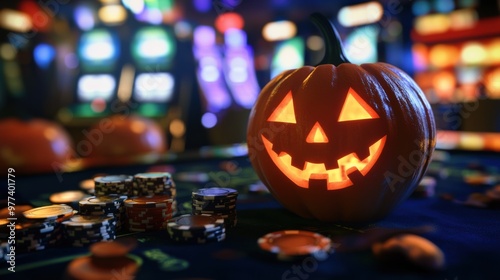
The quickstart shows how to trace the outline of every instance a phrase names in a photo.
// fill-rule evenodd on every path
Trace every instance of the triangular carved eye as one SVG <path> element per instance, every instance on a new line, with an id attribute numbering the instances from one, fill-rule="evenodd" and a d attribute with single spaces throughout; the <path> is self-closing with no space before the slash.
<path id="1" fill-rule="evenodd" d="M 273 122 L 291 123 L 295 125 L 296 121 L 294 110 L 293 100 L 291 91 L 288 92 L 288 93 L 276 108 L 273 113 L 272 113 L 268 119 L 268 121 Z"/>
<path id="2" fill-rule="evenodd" d="M 369 104 L 364 101 L 352 88 L 350 88 L 343 106 L 338 120 L 339 122 L 357 120 L 370 119 L 379 118 L 379 115 L 371 108 Z"/>
<path id="3" fill-rule="evenodd" d="M 309 143 L 328 143 L 329 141 L 328 136 L 327 138 L 326 134 L 320 125 L 317 121 L 309 133 L 306 139 L 306 142 Z"/>

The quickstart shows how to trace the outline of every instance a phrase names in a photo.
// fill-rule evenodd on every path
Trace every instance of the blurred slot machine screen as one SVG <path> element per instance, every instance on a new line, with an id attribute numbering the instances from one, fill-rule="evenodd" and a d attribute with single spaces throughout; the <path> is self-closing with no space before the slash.
<path id="1" fill-rule="evenodd" d="M 132 41 L 132 56 L 138 72 L 135 74 L 132 98 L 141 103 L 167 103 L 173 100 L 176 85 L 174 75 L 171 69 L 176 50 L 176 43 L 175 38 L 171 30 L 165 27 L 147 26 L 138 29 Z"/>

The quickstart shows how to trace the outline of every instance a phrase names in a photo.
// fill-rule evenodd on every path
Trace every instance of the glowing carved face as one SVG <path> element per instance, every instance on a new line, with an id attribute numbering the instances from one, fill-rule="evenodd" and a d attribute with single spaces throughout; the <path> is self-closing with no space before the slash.
<path id="1" fill-rule="evenodd" d="M 309 188 L 312 181 L 325 185 L 328 190 L 334 190 L 349 187 L 354 184 L 349 176 L 354 172 L 359 171 L 364 177 L 376 163 L 383 150 L 387 136 L 386 129 L 379 116 L 351 87 L 347 93 L 340 111 L 336 113 L 326 112 L 319 113 L 318 118 L 309 130 L 306 139 L 293 139 L 297 134 L 297 125 L 304 126 L 308 124 L 301 122 L 301 116 L 295 114 L 297 106 L 303 106 L 303 104 L 294 104 L 292 92 L 288 93 L 267 120 L 269 122 L 276 122 L 284 125 L 284 129 L 270 140 L 263 135 L 261 137 L 267 152 L 274 163 L 282 173 L 298 186 L 304 188 Z M 303 109 L 299 111 L 303 113 L 308 110 Z M 307 114 L 314 114 L 310 109 Z"/>

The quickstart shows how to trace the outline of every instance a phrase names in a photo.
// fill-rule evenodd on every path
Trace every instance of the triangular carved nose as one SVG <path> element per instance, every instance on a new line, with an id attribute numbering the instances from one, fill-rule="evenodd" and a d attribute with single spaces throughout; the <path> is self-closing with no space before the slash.
<path id="1" fill-rule="evenodd" d="M 309 143 L 327 143 L 330 141 L 329 140 L 324 131 L 320 125 L 319 122 L 316 122 L 309 133 L 306 139 L 306 142 Z"/>

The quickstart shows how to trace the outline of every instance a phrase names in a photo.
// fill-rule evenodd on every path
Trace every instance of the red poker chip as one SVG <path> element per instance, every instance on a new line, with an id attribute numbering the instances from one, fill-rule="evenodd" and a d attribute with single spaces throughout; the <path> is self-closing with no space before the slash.
<path id="1" fill-rule="evenodd" d="M 101 264 L 99 265 L 94 261 L 92 257 L 82 257 L 74 260 L 67 266 L 67 274 L 72 279 L 78 279 L 85 280 L 83 279 L 103 280 L 116 279 L 117 273 L 124 279 L 133 279 L 139 268 L 139 264 L 129 257 L 123 256 L 124 257 L 113 258 L 113 262 L 107 262 L 106 266 Z"/>
<path id="2" fill-rule="evenodd" d="M 258 239 L 258 245 L 263 250 L 276 255 L 279 260 L 292 260 L 298 257 L 312 256 L 320 260 L 325 260 L 332 249 L 332 240 L 318 233 L 301 230 L 283 230 L 269 233 Z"/>

